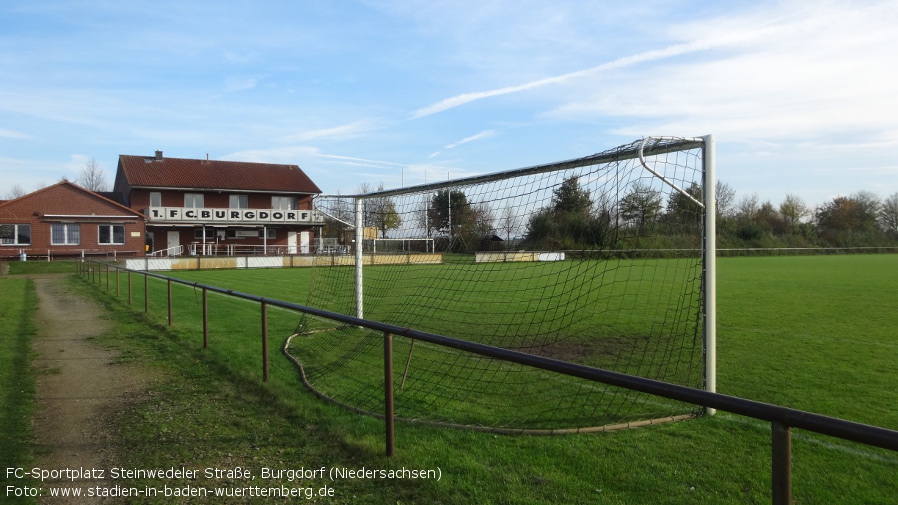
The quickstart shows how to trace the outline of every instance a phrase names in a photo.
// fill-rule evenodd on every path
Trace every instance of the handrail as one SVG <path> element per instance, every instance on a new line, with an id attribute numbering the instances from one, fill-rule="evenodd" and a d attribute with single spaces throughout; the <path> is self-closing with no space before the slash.
<path id="1" fill-rule="evenodd" d="M 761 402 L 630 375 L 506 349 L 341 314 L 298 304 L 170 277 L 145 271 L 134 271 L 115 266 L 119 269 L 166 281 L 243 299 L 324 318 L 350 325 L 367 328 L 390 336 L 401 336 L 487 357 L 503 360 L 557 373 L 728 412 L 770 422 L 772 426 L 774 503 L 791 503 L 791 453 L 790 428 L 796 428 L 898 452 L 898 431 Z M 388 444 L 387 453 L 392 454 L 392 444 Z M 101 263 L 89 259 L 91 263 Z"/>
<path id="2" fill-rule="evenodd" d="M 184 246 L 179 244 L 178 246 L 168 247 L 170 248 L 155 251 L 149 255 L 153 256 L 179 256 L 183 254 Z"/>

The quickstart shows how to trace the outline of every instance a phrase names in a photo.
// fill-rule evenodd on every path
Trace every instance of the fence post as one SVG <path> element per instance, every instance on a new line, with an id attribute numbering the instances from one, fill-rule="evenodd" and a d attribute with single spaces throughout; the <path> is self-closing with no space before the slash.
<path id="1" fill-rule="evenodd" d="M 117 300 L 120 296 L 120 278 L 119 280 L 120 274 L 120 269 L 116 266 L 115 273 L 116 295 Z"/>
<path id="2" fill-rule="evenodd" d="M 145 272 L 143 275 L 144 277 L 144 283 L 145 313 L 148 313 L 149 304 L 148 287 L 148 277 Z"/>
<path id="3" fill-rule="evenodd" d="M 267 382 L 269 378 L 268 353 L 268 327 L 267 308 L 267 304 L 263 301 L 261 305 L 262 341 L 263 367 L 263 381 Z"/>
<path id="4" fill-rule="evenodd" d="M 393 364 L 392 354 L 392 334 L 388 333 L 384 333 L 384 366 L 385 410 L 386 450 L 386 456 L 391 458 L 394 454 L 395 444 L 395 432 L 394 427 L 395 423 L 394 412 Z"/>
<path id="5" fill-rule="evenodd" d="M 168 325 L 171 326 L 172 324 L 172 282 L 170 278 L 167 281 L 167 288 L 168 310 Z"/>
<path id="6" fill-rule="evenodd" d="M 207 288 L 204 287 L 202 290 L 202 306 L 203 328 L 203 348 L 206 349 L 208 348 L 208 313 L 207 292 Z"/>
<path id="7" fill-rule="evenodd" d="M 772 439 L 771 447 L 772 455 L 772 505 L 788 505 L 792 504 L 791 459 L 791 428 L 777 421 L 771 423 Z"/>
<path id="8" fill-rule="evenodd" d="M 108 262 L 105 266 L 106 287 L 107 294 L 109 291 L 109 265 Z"/>

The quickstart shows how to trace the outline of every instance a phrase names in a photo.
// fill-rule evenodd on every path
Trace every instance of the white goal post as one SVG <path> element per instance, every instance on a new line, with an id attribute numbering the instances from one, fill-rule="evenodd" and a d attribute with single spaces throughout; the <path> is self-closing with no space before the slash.
<path id="1" fill-rule="evenodd" d="M 328 294 L 318 300 L 310 293 L 309 305 L 403 326 L 716 392 L 716 213 L 714 135 L 699 137 L 648 137 L 586 157 L 446 181 L 348 196 L 318 197 L 325 215 L 342 216 L 334 226 L 354 225 L 352 296 L 340 294 L 347 268 L 321 268 L 322 279 L 313 283 Z M 517 401 L 521 411 L 508 414 L 516 420 L 467 420 L 469 409 L 457 401 L 462 390 L 466 402 L 495 408 L 516 391 L 495 395 L 506 383 L 485 383 L 485 375 L 497 379 L 511 373 L 499 364 L 487 364 L 470 357 L 451 357 L 432 350 L 415 350 L 411 347 L 402 384 L 418 384 L 430 395 L 446 395 L 429 401 L 435 411 L 409 412 L 407 416 L 452 424 L 519 425 L 528 428 L 586 423 L 597 414 L 571 414 L 551 402 L 601 405 L 600 422 L 610 424 L 683 415 L 683 405 L 667 413 L 644 398 L 628 400 L 642 405 L 623 407 L 615 398 L 630 397 L 630 393 L 583 392 L 589 399 L 559 399 L 540 378 L 516 371 L 506 379 L 529 393 Z M 340 357 L 316 350 L 349 346 L 349 334 L 319 344 L 307 339 L 309 360 L 330 363 L 318 374 L 309 371 L 310 383 L 329 384 L 339 372 L 364 380 L 364 367 L 352 371 L 355 361 L 330 361 L 368 355 L 361 340 Z M 394 251 L 383 251 L 378 242 L 424 241 L 424 252 L 401 250 L 404 255 L 427 254 L 426 260 L 401 259 Z M 360 410 L 377 411 L 359 398 L 365 385 L 333 397 Z M 519 420 L 527 404 L 547 418 Z M 390 239 L 366 237 L 366 228 L 389 232 Z M 327 339 L 328 332 L 317 331 L 315 339 Z M 714 409 L 697 410 L 709 416 Z"/>

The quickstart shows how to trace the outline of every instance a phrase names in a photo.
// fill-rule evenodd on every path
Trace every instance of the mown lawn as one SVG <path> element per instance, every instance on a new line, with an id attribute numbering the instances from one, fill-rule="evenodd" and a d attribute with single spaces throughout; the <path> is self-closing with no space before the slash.
<path id="1" fill-rule="evenodd" d="M 383 422 L 320 401 L 302 386 L 296 369 L 276 352 L 299 318 L 282 310 L 269 312 L 272 344 L 270 381 L 262 383 L 258 305 L 216 299 L 210 310 L 210 347 L 204 351 L 196 320 L 203 294 L 190 288 L 175 288 L 176 308 L 170 328 L 164 307 L 165 283 L 151 279 L 150 316 L 143 317 L 142 283 L 135 275 L 135 295 L 129 311 L 125 297 L 99 295 L 114 313 L 119 326 L 105 341 L 126 351 L 125 359 L 162 370 L 168 378 L 134 408 L 121 414 L 122 437 L 130 450 L 124 464 L 134 466 L 240 466 L 258 471 L 263 467 L 440 468 L 441 481 L 365 479 L 329 482 L 336 494 L 321 503 L 770 503 L 769 424 L 721 412 L 710 418 L 603 434 L 549 437 L 505 436 L 408 424 L 397 425 L 397 454 L 392 460 L 383 456 Z M 756 258 L 719 259 L 718 308 L 718 386 L 720 392 L 898 429 L 898 345 L 893 332 L 898 325 L 898 255 Z M 793 437 L 795 503 L 892 503 L 898 494 L 898 454 L 799 431 Z M 177 273 L 203 282 L 268 296 L 289 293 L 302 302 L 308 271 L 250 271 Z M 102 280 L 95 289 L 85 286 L 85 292 L 106 292 Z"/>

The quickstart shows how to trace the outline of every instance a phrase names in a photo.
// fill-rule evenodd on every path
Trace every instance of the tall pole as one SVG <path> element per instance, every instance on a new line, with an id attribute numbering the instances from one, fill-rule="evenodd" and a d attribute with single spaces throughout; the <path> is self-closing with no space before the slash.
<path id="1" fill-rule="evenodd" d="M 363 246 L 364 230 L 363 209 L 364 203 L 362 198 L 356 198 L 355 221 L 356 226 L 355 235 L 355 240 L 356 244 L 355 251 L 355 281 L 356 303 L 356 317 L 360 318 L 364 318 L 363 303 Z"/>
<path id="2" fill-rule="evenodd" d="M 451 188 L 447 188 L 447 203 L 448 223 L 449 245 L 449 250 L 451 253 L 452 241 L 452 224 L 451 201 Z M 447 176 L 448 179 L 448 173 Z"/>
<path id="3" fill-rule="evenodd" d="M 704 304 L 705 308 L 704 323 L 705 371 L 705 391 L 716 392 L 716 232 L 716 177 L 715 144 L 714 135 L 703 136 L 704 141 L 703 154 L 703 168 L 704 175 L 703 184 L 705 216 L 704 223 L 704 255 L 703 259 L 704 267 Z M 716 409 L 706 408 L 706 415 L 715 415 Z"/>

